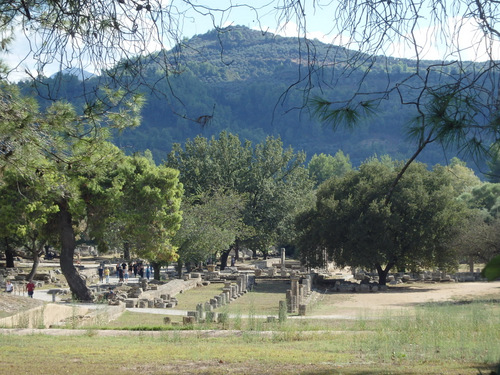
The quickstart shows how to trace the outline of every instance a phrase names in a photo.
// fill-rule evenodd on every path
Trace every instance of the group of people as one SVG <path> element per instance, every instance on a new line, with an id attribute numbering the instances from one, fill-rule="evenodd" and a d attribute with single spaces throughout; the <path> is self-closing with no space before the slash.
<path id="1" fill-rule="evenodd" d="M 35 283 L 31 280 L 29 280 L 29 282 L 25 285 L 25 289 L 27 292 L 29 297 L 32 298 L 33 298 L 34 291 L 36 286 L 35 287 Z M 7 280 L 6 283 L 5 287 L 5 291 L 8 293 L 12 293 L 14 290 L 14 286 L 10 280 Z"/>
<path id="2" fill-rule="evenodd" d="M 127 282 L 130 276 L 137 277 L 146 278 L 149 280 L 153 273 L 153 269 L 151 265 L 145 265 L 141 262 L 132 262 L 128 263 L 124 262 L 122 263 L 116 263 L 115 269 L 116 275 L 120 282 Z M 102 284 L 106 279 L 106 283 L 109 283 L 110 270 L 109 267 L 105 267 L 104 264 L 100 264 L 99 269 L 98 267 L 99 280 Z"/>

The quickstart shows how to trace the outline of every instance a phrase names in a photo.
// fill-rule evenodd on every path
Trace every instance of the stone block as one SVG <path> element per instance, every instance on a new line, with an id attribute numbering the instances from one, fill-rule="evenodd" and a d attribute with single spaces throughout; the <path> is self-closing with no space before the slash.
<path id="1" fill-rule="evenodd" d="M 125 303 L 127 308 L 135 308 L 137 306 L 137 302 L 138 300 L 134 298 L 127 298 L 129 299 L 125 299 Z"/>
<path id="2" fill-rule="evenodd" d="M 207 323 L 211 323 L 219 321 L 218 320 L 218 313 L 216 312 L 211 311 L 207 311 L 205 314 L 205 320 Z"/>
<path id="3" fill-rule="evenodd" d="M 367 284 L 360 284 L 359 287 L 359 292 L 363 293 L 367 293 L 370 292 L 370 286 Z"/>
<path id="4" fill-rule="evenodd" d="M 207 265 L 207 268 L 208 272 L 215 272 L 216 265 Z"/>
<path id="5" fill-rule="evenodd" d="M 192 325 L 196 323 L 196 317 L 194 316 L 184 316 L 183 319 L 183 324 L 186 325 Z"/>

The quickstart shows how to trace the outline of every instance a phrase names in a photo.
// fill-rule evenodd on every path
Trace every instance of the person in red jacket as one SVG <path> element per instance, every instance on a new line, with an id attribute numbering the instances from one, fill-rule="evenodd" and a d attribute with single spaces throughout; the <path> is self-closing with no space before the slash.
<path id="1" fill-rule="evenodd" d="M 28 296 L 32 298 L 34 293 L 35 285 L 32 280 L 29 280 L 28 284 L 26 285 L 26 289 L 28 293 Z"/>

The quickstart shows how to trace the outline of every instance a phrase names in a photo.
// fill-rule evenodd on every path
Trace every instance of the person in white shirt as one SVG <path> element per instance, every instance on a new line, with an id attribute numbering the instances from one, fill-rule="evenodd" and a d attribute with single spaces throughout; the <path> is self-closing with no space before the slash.
<path id="1" fill-rule="evenodd" d="M 9 279 L 6 283 L 5 290 L 8 293 L 12 293 L 13 291 L 13 285 Z"/>

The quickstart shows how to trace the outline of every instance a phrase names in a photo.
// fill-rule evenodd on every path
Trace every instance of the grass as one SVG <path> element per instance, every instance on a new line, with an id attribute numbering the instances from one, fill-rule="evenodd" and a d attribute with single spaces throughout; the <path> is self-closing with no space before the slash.
<path id="1" fill-rule="evenodd" d="M 240 374 L 396 374 L 489 374 L 500 358 L 500 308 L 498 297 L 464 300 L 460 299 L 445 303 L 430 303 L 402 311 L 384 310 L 374 319 L 361 309 L 356 312 L 358 318 L 350 320 L 301 318 L 269 323 L 260 316 L 278 315 L 279 303 L 289 285 L 260 279 L 254 290 L 228 305 L 218 308 L 216 312 L 231 314 L 231 318 L 225 323 L 198 324 L 194 326 L 164 325 L 163 318 L 168 315 L 174 323 L 181 323 L 182 317 L 168 314 L 162 315 L 126 312 L 117 320 L 88 327 L 84 334 L 65 336 L 34 335 L 30 336 L 0 335 L 0 375 L 14 373 L 19 374 L 50 373 L 55 375 L 68 373 L 89 374 L 117 371 L 123 374 L 219 374 L 223 373 Z M 193 289 L 178 295 L 178 309 L 194 310 L 197 304 L 221 293 L 223 285 L 214 283 L 206 287 Z M 311 307 L 313 314 L 321 315 L 334 309 L 336 298 L 347 298 L 346 294 L 321 295 Z M 124 336 L 103 336 L 99 328 L 129 330 Z M 215 337 L 207 337 L 200 330 L 215 330 Z M 33 353 L 37 361 L 26 361 L 26 353 Z"/>
<path id="2" fill-rule="evenodd" d="M 118 370 L 122 374 L 144 373 L 153 374 L 218 374 L 222 373 L 241 374 L 280 374 L 285 373 L 300 374 L 471 374 L 488 373 L 500 359 L 500 308 L 497 300 L 480 300 L 476 301 L 425 304 L 416 308 L 413 312 L 394 315 L 388 312 L 380 319 L 365 319 L 361 317 L 351 321 L 289 319 L 284 323 L 264 323 L 249 311 L 231 320 L 227 328 L 241 327 L 244 331 L 235 336 L 206 338 L 194 333 L 185 337 L 181 331 L 160 333 L 153 337 L 146 332 L 133 334 L 123 337 L 104 337 L 91 330 L 85 335 L 52 337 L 47 335 L 21 336 L 0 334 L 0 363 L 0 374 L 65 373 L 91 374 Z M 137 320 L 144 326 L 162 325 L 162 315 L 125 313 L 121 324 L 133 326 L 132 321 Z M 26 361 L 26 353 L 36 353 L 36 361 Z M 272 334 L 258 332 L 272 328 Z"/>
<path id="3" fill-rule="evenodd" d="M 201 302 L 205 302 L 217 295 L 221 294 L 224 284 L 220 283 L 211 283 L 210 285 L 191 289 L 183 293 L 175 295 L 179 302 L 175 309 L 186 310 L 196 310 L 196 305 Z"/>
<path id="4" fill-rule="evenodd" d="M 227 306 L 227 312 L 231 314 L 253 311 L 258 315 L 273 315 L 278 316 L 279 312 L 279 300 L 285 300 L 286 289 L 290 289 L 290 285 L 281 281 L 265 280 L 259 280 L 252 291 L 239 298 Z M 256 311 L 256 306 L 258 306 L 258 311 Z"/>

